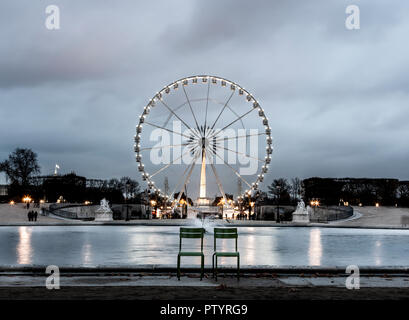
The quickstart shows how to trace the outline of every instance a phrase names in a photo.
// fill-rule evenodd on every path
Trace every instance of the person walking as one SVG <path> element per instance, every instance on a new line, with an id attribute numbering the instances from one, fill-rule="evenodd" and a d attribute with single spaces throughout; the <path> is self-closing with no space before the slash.
<path id="1" fill-rule="evenodd" d="M 36 210 L 34 213 L 34 221 L 36 222 L 37 221 L 38 213 Z"/>

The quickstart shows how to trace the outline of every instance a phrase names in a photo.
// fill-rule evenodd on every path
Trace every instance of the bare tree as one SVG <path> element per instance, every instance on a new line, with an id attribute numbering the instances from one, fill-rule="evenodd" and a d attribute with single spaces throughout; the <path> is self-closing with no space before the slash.
<path id="1" fill-rule="evenodd" d="M 31 176 L 40 172 L 40 167 L 37 158 L 37 154 L 30 149 L 17 148 L 9 155 L 8 159 L 0 163 L 0 171 L 4 172 L 12 184 L 15 184 L 21 186 L 26 186 L 29 184 L 29 180 Z"/>
<path id="2" fill-rule="evenodd" d="M 296 178 L 291 179 L 291 191 L 292 199 L 294 200 L 301 199 L 302 197 L 302 181 L 298 177 L 294 177 Z"/>
<path id="3" fill-rule="evenodd" d="M 119 182 L 119 187 L 122 192 L 125 196 L 126 198 L 135 197 L 136 193 L 138 193 L 140 188 L 139 189 L 139 184 L 137 181 L 133 180 L 129 177 L 122 177 Z"/>

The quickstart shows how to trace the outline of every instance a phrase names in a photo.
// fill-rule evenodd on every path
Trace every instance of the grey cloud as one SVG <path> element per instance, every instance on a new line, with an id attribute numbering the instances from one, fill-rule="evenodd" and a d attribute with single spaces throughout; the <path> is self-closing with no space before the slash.
<path id="1" fill-rule="evenodd" d="M 409 99 L 408 84 L 409 48 L 407 44 L 409 4 L 401 1 L 361 0 L 357 3 L 361 9 L 361 31 L 349 31 L 344 28 L 345 8 L 351 1 L 174 1 L 102 3 L 97 1 L 77 2 L 59 0 L 55 3 L 61 7 L 61 31 L 53 32 L 44 29 L 44 10 L 47 3 L 39 1 L 2 1 L 0 15 L 0 160 L 17 146 L 31 147 L 38 152 L 44 173 L 49 172 L 56 162 L 62 162 L 65 171 L 73 170 L 87 176 L 106 178 L 114 176 L 128 175 L 139 178 L 133 158 L 132 139 L 137 119 L 148 99 L 170 81 L 192 74 L 215 74 L 235 81 L 247 88 L 259 99 L 270 120 L 273 131 L 275 150 L 268 182 L 278 176 L 386 176 L 409 179 L 407 167 L 409 127 L 407 123 Z M 229 188 L 234 189 L 235 180 Z"/>

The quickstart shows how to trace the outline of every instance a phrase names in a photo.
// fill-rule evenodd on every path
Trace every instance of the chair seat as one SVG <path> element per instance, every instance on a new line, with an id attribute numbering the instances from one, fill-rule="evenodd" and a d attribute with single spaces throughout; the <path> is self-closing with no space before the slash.
<path id="1" fill-rule="evenodd" d="M 239 256 L 239 252 L 215 252 L 214 255 L 220 257 L 237 257 Z"/>
<path id="2" fill-rule="evenodd" d="M 179 256 L 203 256 L 205 255 L 201 252 L 179 252 Z"/>

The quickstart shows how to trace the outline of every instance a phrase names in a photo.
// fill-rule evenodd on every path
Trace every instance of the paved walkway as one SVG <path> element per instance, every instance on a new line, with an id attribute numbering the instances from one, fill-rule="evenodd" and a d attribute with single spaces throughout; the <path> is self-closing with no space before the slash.
<path id="1" fill-rule="evenodd" d="M 401 220 L 402 216 L 409 216 L 409 208 L 383 207 L 377 207 L 372 206 L 368 207 L 354 207 L 354 211 L 360 212 L 361 216 L 357 219 L 352 219 L 354 220 L 335 222 L 331 224 L 341 226 L 356 227 L 402 227 Z"/>
<path id="2" fill-rule="evenodd" d="M 346 276 L 279 276 L 272 274 L 265 274 L 261 276 L 243 275 L 239 281 L 234 277 L 220 275 L 217 283 L 208 273 L 201 282 L 198 275 L 194 274 L 182 276 L 179 282 L 172 272 L 171 274 L 128 274 L 108 275 L 104 274 L 86 275 L 62 275 L 60 279 L 60 290 L 48 290 L 45 285 L 46 275 L 0 275 L 0 300 L 7 299 L 43 300 L 94 299 L 159 300 L 163 299 L 170 300 L 193 300 L 197 299 L 218 301 L 223 300 L 300 300 L 357 300 L 369 299 L 382 300 L 409 299 L 409 277 L 389 275 L 381 276 L 364 276 L 360 278 L 360 289 L 351 290 L 346 288 L 345 282 Z"/>
<path id="3" fill-rule="evenodd" d="M 278 224 L 273 221 L 225 220 L 221 221 L 217 220 L 218 224 L 229 226 L 251 226 L 278 226 L 282 227 L 289 226 L 311 226 L 334 227 L 382 228 L 402 228 L 401 221 L 402 216 L 409 216 L 409 208 L 381 207 L 354 207 L 355 217 L 346 220 L 327 223 L 296 224 L 291 222 L 283 222 Z M 44 216 L 38 215 L 38 222 L 28 222 L 27 215 L 27 211 L 22 203 L 12 206 L 8 204 L 0 204 L 0 225 L 94 225 L 101 225 L 105 224 L 116 225 L 162 225 L 171 226 L 192 225 L 192 221 L 184 219 L 146 220 L 133 220 L 126 222 L 122 220 L 108 222 L 101 222 L 61 219 L 57 217 Z M 38 208 L 30 210 L 35 210 L 40 211 Z"/>
<path id="4" fill-rule="evenodd" d="M 216 287 L 222 285 L 238 288 L 253 287 L 334 287 L 345 288 L 346 276 L 333 275 L 335 276 L 323 275 L 319 276 L 313 275 L 305 275 L 301 276 L 297 275 L 289 276 L 268 275 L 242 275 L 239 282 L 236 277 L 230 275 L 226 276 L 221 275 L 216 282 L 208 273 L 201 282 L 198 274 L 191 274 L 183 276 L 179 282 L 174 273 L 168 274 L 157 274 L 157 275 L 138 273 L 140 274 L 104 275 L 106 274 L 82 275 L 61 275 L 60 280 L 60 285 L 69 287 L 98 286 L 108 287 L 129 286 L 186 287 Z M 374 276 L 360 276 L 360 288 L 380 288 L 384 287 L 393 288 L 409 288 L 409 277 L 401 275 L 378 275 Z M 0 287 L 44 287 L 47 276 L 45 273 L 42 275 L 27 275 L 23 274 L 17 275 L 6 274 L 0 275 Z"/>
<path id="5" fill-rule="evenodd" d="M 26 209 L 25 204 L 17 204 L 13 205 L 7 204 L 0 204 L 0 224 L 19 223 L 27 223 L 33 224 L 47 222 L 60 222 L 61 220 L 49 217 L 38 215 L 37 222 L 29 222 L 28 219 L 27 213 L 32 210 L 36 211 L 40 214 L 40 208 L 35 208 L 31 205 L 29 210 Z"/>

